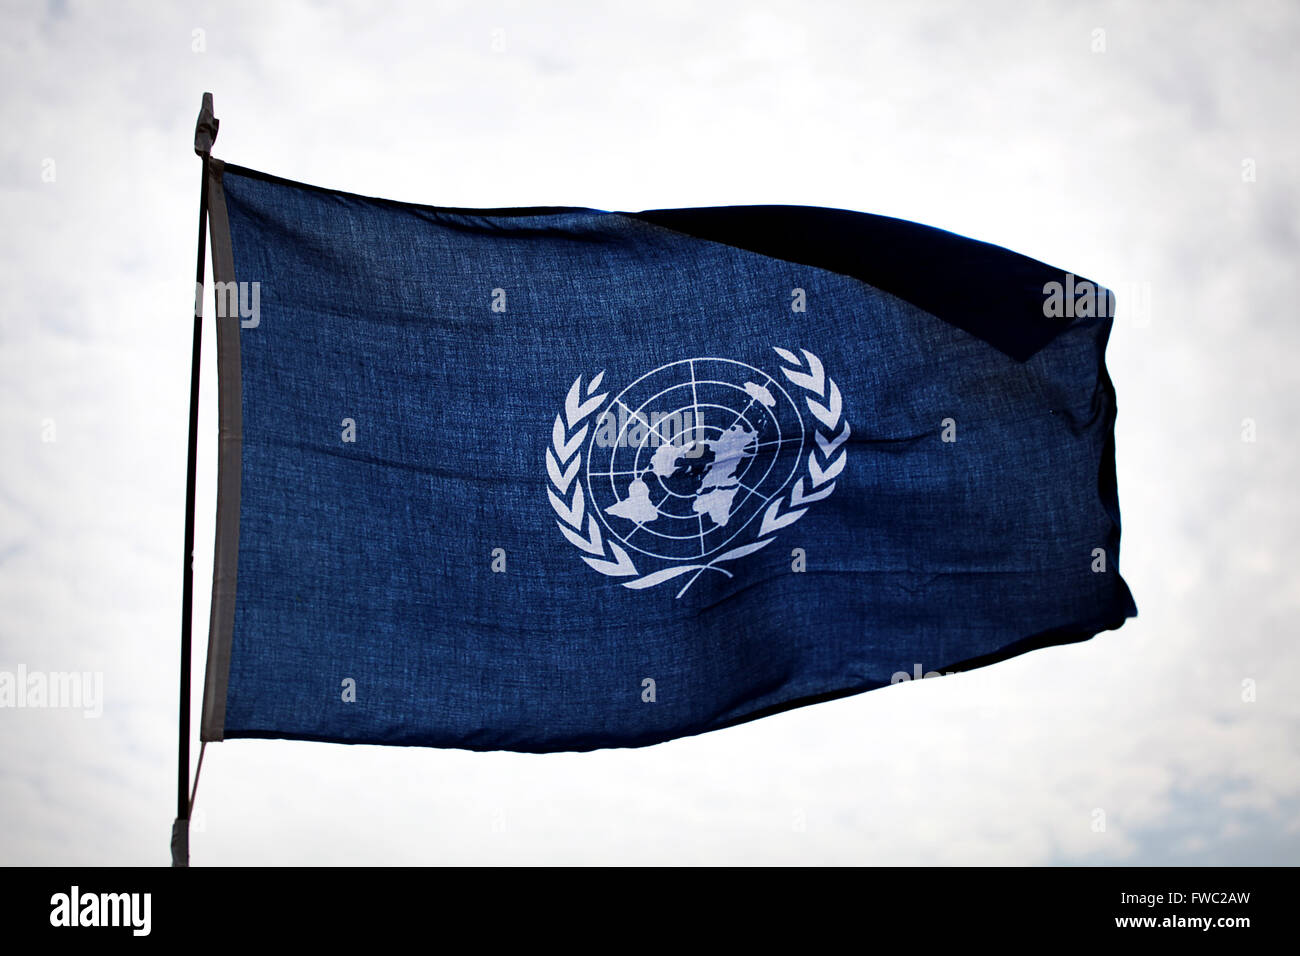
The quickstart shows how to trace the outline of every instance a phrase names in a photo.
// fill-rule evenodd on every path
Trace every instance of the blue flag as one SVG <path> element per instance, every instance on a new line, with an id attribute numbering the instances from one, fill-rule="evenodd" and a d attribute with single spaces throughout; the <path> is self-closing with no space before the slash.
<path id="1" fill-rule="evenodd" d="M 1103 362 L 1114 303 L 1106 289 L 1022 255 L 915 223 L 839 210 L 784 206 L 608 212 L 582 208 L 461 209 L 406 204 L 306 186 L 212 160 L 210 209 L 217 290 L 220 423 L 216 553 L 202 739 L 263 737 L 536 752 L 649 745 L 933 672 L 953 672 L 1115 628 L 1137 612 L 1118 567 L 1120 526 L 1114 463 L 1115 396 Z"/>

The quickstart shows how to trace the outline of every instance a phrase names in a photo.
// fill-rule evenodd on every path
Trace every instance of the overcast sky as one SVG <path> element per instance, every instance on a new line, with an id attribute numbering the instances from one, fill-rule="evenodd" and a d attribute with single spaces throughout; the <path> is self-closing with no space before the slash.
<path id="1" fill-rule="evenodd" d="M 0 709 L 0 863 L 165 864 L 174 806 L 177 661 L 193 267 L 199 169 L 191 138 L 202 91 L 216 94 L 219 157 L 297 180 L 401 200 L 477 207 L 559 204 L 623 210 L 736 203 L 802 203 L 898 215 L 997 243 L 1117 287 L 1121 306 L 1108 356 L 1117 391 L 1122 564 L 1141 616 L 1084 644 L 1047 649 L 968 674 L 902 685 L 643 750 L 541 756 L 242 740 L 212 746 L 206 758 L 192 843 L 193 863 L 1300 863 L 1300 648 L 1298 641 L 1296 261 L 1300 252 L 1300 142 L 1296 122 L 1300 5 L 1293 3 L 653 3 L 11 3 L 0 11 L 0 670 L 103 672 L 103 717 L 68 710 Z M 196 662 L 204 659 L 216 465 L 215 341 L 209 324 L 203 375 L 197 556 Z"/>

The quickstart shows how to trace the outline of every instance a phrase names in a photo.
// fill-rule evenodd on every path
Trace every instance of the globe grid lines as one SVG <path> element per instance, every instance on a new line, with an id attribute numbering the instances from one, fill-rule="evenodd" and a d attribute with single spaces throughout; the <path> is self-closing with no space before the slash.
<path id="1" fill-rule="evenodd" d="M 630 415 L 621 425 L 609 456 L 607 470 L 596 469 L 597 430 L 589 439 L 585 480 L 599 522 L 613 538 L 635 552 L 660 560 L 677 561 L 703 559 L 727 546 L 761 515 L 768 504 L 784 493 L 798 471 L 808 434 L 799 406 L 776 377 L 745 362 L 709 356 L 671 362 L 643 374 L 623 389 L 608 405 L 606 415 L 619 406 Z M 629 499 L 620 493 L 617 478 L 631 477 L 635 482 L 654 470 L 653 462 L 643 465 L 641 456 L 656 434 L 660 442 L 687 449 L 692 441 L 712 441 L 739 423 L 754 437 L 743 446 L 742 463 L 711 488 L 739 491 L 738 497 L 722 502 L 724 524 L 712 519 L 706 530 L 705 512 L 681 515 L 663 507 L 674 500 L 699 501 L 703 492 L 697 483 L 693 494 L 676 494 L 663 482 L 676 474 L 655 475 L 658 484 L 648 484 L 663 495 L 642 493 L 644 503 L 654 511 L 652 517 L 637 521 L 634 514 L 607 514 L 596 488 L 605 486 L 596 479 L 607 478 L 609 493 L 616 505 Z M 662 417 L 658 423 L 650 421 L 647 409 L 665 395 L 690 386 L 690 400 L 677 406 L 670 415 L 692 412 L 692 428 L 682 427 L 670 442 Z M 689 373 L 633 407 L 628 399 L 646 380 L 686 364 Z M 675 525 L 694 519 L 691 533 L 671 534 L 646 526 L 657 518 Z M 728 429 L 702 424 L 703 417 L 713 408 L 732 418 Z M 698 539 L 697 554 L 672 553 L 672 544 Z M 634 420 L 646 430 L 640 442 L 626 443 L 626 432 Z M 711 362 L 724 367 L 713 377 L 701 377 L 697 365 L 707 367 Z M 619 452 L 633 449 L 633 468 L 619 467 Z M 762 476 L 756 482 L 751 475 L 758 457 L 768 457 Z M 778 465 L 789 457 L 789 474 L 776 473 L 777 482 L 769 483 Z M 762 388 L 774 402 L 758 401 L 750 386 Z M 653 537 L 644 547 L 632 542 L 641 530 Z M 723 397 L 701 395 L 705 388 L 724 390 Z M 746 399 L 718 404 L 737 391 Z M 765 438 L 766 425 L 770 421 L 775 438 Z M 750 414 L 757 404 L 762 414 L 751 419 Z M 788 444 L 796 446 L 793 456 L 785 449 Z M 709 548 L 709 538 L 722 539 Z M 726 379 L 740 373 L 739 381 Z"/>
<path id="2" fill-rule="evenodd" d="M 704 539 L 708 534 L 720 529 L 724 526 L 716 526 L 708 532 L 703 531 L 703 514 L 696 513 L 698 529 L 697 535 L 672 535 L 645 527 L 647 521 L 635 522 L 635 527 L 620 540 L 634 548 L 629 539 L 639 530 L 645 530 L 650 534 L 666 540 L 684 540 L 697 536 L 701 538 L 701 553 L 698 557 L 706 557 L 708 552 Z M 685 383 L 679 383 L 655 394 L 640 405 L 637 409 L 633 409 L 621 400 L 616 399 L 617 404 L 620 404 L 658 434 L 664 441 L 673 444 L 663 432 L 653 426 L 642 411 L 646 406 L 669 392 L 685 387 Z M 670 497 L 674 497 L 670 489 L 664 488 L 665 495 L 655 507 L 658 516 L 665 517 L 674 520 L 689 520 L 689 516 L 676 515 L 670 512 L 663 511 L 660 506 Z M 647 433 L 637 447 L 637 458 L 633 461 L 638 481 L 650 468 L 637 470 L 640 454 L 649 439 L 649 429 Z M 698 420 L 699 408 L 718 408 L 725 411 L 734 413 L 734 409 L 714 403 L 696 403 L 693 407 L 693 420 Z M 733 502 L 731 506 L 739 511 L 753 490 L 737 481 L 737 485 L 746 489 L 746 495 L 738 502 Z M 732 383 L 713 380 L 707 380 L 699 384 L 714 385 L 719 385 L 739 391 L 744 391 Z M 619 439 L 615 444 L 611 452 L 611 459 L 620 447 L 628 447 L 622 443 L 623 430 L 620 430 Z M 611 478 L 611 490 L 614 494 L 616 501 L 624 500 L 619 498 L 617 486 Z M 775 458 L 770 463 L 759 483 L 765 480 L 775 464 Z M 751 455 L 746 458 L 745 470 L 748 470 L 755 456 Z M 723 431 L 714 426 L 702 426 L 706 430 L 715 430 L 721 435 Z M 701 426 L 696 425 L 691 430 L 698 435 Z M 699 495 L 685 496 L 675 496 L 695 500 Z M 668 414 L 675 414 L 686 406 L 682 406 Z M 735 422 L 743 418 L 743 414 L 736 417 Z M 611 529 L 611 533 L 618 537 L 618 532 Z M 759 429 L 750 429 L 756 434 Z M 644 550 L 642 553 L 655 554 Z M 771 495 L 763 503 L 771 500 Z M 728 543 L 724 541 L 720 547 Z M 692 382 L 693 389 L 696 384 Z M 748 418 L 744 420 L 749 424 Z M 663 487 L 661 480 L 659 485 Z M 696 437 L 695 441 L 701 440 Z"/>

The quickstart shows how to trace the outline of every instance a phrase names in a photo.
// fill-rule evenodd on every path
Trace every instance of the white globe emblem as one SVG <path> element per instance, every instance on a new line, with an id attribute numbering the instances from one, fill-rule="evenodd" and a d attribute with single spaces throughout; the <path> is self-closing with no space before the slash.
<path id="1" fill-rule="evenodd" d="M 778 367 L 783 380 L 750 364 L 727 358 L 699 357 L 671 362 L 641 376 L 610 398 L 610 391 L 600 391 L 605 372 L 574 380 L 554 421 L 546 459 L 549 498 L 560 531 L 590 567 L 632 589 L 645 589 L 685 576 L 678 598 L 707 570 L 733 578 L 732 563 L 771 544 L 777 533 L 805 516 L 809 505 L 830 496 L 845 465 L 850 429 L 839 390 L 815 354 L 773 348 L 784 364 Z"/>
<path id="2" fill-rule="evenodd" d="M 590 437 L 586 468 L 588 496 L 608 534 L 636 553 L 672 561 L 699 560 L 721 552 L 793 481 L 800 466 L 806 430 L 797 405 L 774 377 L 743 362 L 719 358 L 695 358 L 667 364 L 637 379 L 611 401 Z"/>

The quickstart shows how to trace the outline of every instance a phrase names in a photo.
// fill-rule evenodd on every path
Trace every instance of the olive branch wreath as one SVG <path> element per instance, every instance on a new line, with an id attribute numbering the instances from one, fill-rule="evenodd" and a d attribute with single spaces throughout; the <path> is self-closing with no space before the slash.
<path id="1" fill-rule="evenodd" d="M 718 565 L 752 554 L 773 542 L 775 533 L 798 521 L 807 511 L 807 506 L 828 497 L 835 489 L 835 480 L 846 464 L 848 450 L 842 447 L 852 432 L 849 424 L 844 418 L 842 396 L 834 381 L 826 376 L 820 358 L 803 349 L 803 361 L 790 351 L 774 347 L 774 351 L 792 367 L 780 367 L 787 380 L 810 394 L 804 396 L 809 410 L 820 426 L 814 433 L 817 449 L 808 451 L 807 493 L 801 476 L 788 497 L 781 495 L 771 501 L 763 516 L 756 541 L 729 550 L 703 564 L 677 565 L 641 576 L 629 554 L 616 541 L 604 539 L 598 519 L 587 511 L 582 479 L 582 445 L 589 431 L 587 420 L 603 406 L 609 392 L 596 393 L 604 377 L 604 370 L 592 378 L 584 391 L 580 375 L 567 392 L 563 412 L 554 419 L 551 447 L 547 449 L 548 497 L 558 518 L 557 525 L 568 541 L 583 552 L 582 559 L 597 572 L 614 578 L 632 578 L 619 582 L 630 589 L 647 589 L 692 572 L 695 573 L 677 595 L 679 599 L 705 570 L 715 570 L 730 578 L 734 575 Z"/>

